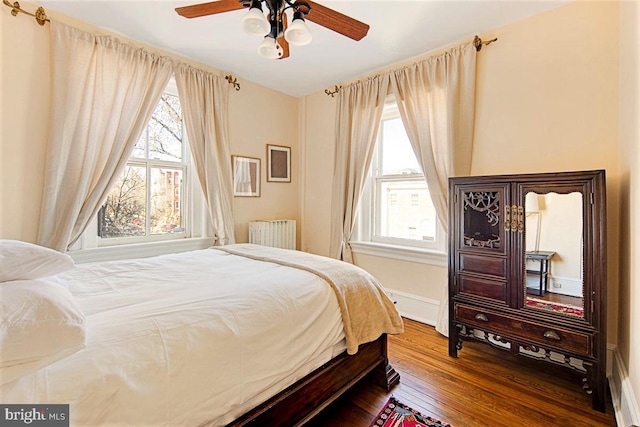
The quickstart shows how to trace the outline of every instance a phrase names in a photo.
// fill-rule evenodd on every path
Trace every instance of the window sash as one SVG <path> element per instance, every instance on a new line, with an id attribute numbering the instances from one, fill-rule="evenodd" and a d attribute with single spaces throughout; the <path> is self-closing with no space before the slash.
<path id="1" fill-rule="evenodd" d="M 435 236 L 433 240 L 422 240 L 389 236 L 381 233 L 382 210 L 383 206 L 382 188 L 388 183 L 413 185 L 421 182 L 429 190 L 423 173 L 383 174 L 382 160 L 384 139 L 383 127 L 386 120 L 394 120 L 399 118 L 399 113 L 396 102 L 386 104 L 381 121 L 370 173 L 359 206 L 358 219 L 355 236 L 355 240 L 398 247 L 409 247 L 440 252 L 445 252 L 445 235 L 435 214 L 434 219 Z"/>
<path id="2" fill-rule="evenodd" d="M 81 237 L 70 249 L 75 259 L 90 262 L 124 258 L 133 254 L 137 256 L 148 256 L 171 252 L 178 247 L 193 250 L 210 246 L 212 231 L 207 204 L 195 172 L 187 135 L 183 128 L 183 153 L 182 162 L 172 162 L 168 164 L 162 160 L 151 160 L 152 166 L 164 166 L 174 168 L 178 166 L 185 168 L 181 201 L 181 211 L 185 232 L 154 235 L 144 237 L 110 238 L 101 239 L 98 234 L 99 220 L 96 214 Z M 177 96 L 177 89 L 172 78 L 164 92 Z M 145 162 L 148 160 L 133 158 L 133 152 L 127 163 Z"/>
<path id="3" fill-rule="evenodd" d="M 141 236 L 111 237 L 101 237 L 99 233 L 100 221 L 97 222 L 98 232 L 97 238 L 98 246 L 105 246 L 140 243 L 150 241 L 168 240 L 188 237 L 190 231 L 188 218 L 188 214 L 184 208 L 189 206 L 188 166 L 186 163 L 152 160 L 146 161 L 137 159 L 127 162 L 126 167 L 139 167 L 145 169 L 145 234 Z M 153 169 L 178 170 L 182 175 L 182 180 L 179 191 L 180 195 L 179 203 L 180 217 L 181 222 L 180 227 L 184 231 L 169 233 L 152 233 L 151 227 L 152 205 L 152 180 L 151 175 Z"/>
<path id="4" fill-rule="evenodd" d="M 428 190 L 427 184 L 422 174 L 409 174 L 407 175 L 383 175 L 373 178 L 374 184 L 372 185 L 373 189 L 372 200 L 370 204 L 373 208 L 370 214 L 371 220 L 370 235 L 370 241 L 380 243 L 405 246 L 418 247 L 432 249 L 437 249 L 436 244 L 438 240 L 438 228 L 436 225 L 434 239 L 416 239 L 393 236 L 391 232 L 383 233 L 383 223 L 386 219 L 385 215 L 384 200 L 383 192 L 386 184 L 404 185 L 408 187 L 414 187 L 418 188 L 415 184 L 422 184 L 424 189 Z M 412 205 L 413 201 L 413 193 L 408 204 Z M 438 218 L 433 218 L 436 222 Z"/>
<path id="5" fill-rule="evenodd" d="M 190 223 L 189 219 L 192 214 L 189 209 L 193 206 L 190 200 L 190 182 L 191 156 L 183 124 L 181 128 L 182 132 L 181 147 L 181 161 L 163 160 L 151 157 L 150 148 L 149 124 L 145 128 L 140 138 L 144 143 L 144 157 L 135 157 L 133 152 L 127 163 L 126 167 L 140 167 L 145 168 L 146 191 L 145 198 L 145 232 L 143 236 L 110 237 L 100 237 L 101 222 L 97 219 L 96 240 L 97 246 L 112 246 L 178 239 L 191 236 Z M 152 204 L 152 189 L 153 183 L 151 174 L 154 169 L 162 169 L 179 170 L 182 175 L 182 180 L 179 191 L 180 196 L 179 203 L 180 227 L 184 231 L 172 233 L 158 233 L 152 234 L 151 226 Z M 177 90 L 172 79 L 164 93 L 177 97 Z"/>

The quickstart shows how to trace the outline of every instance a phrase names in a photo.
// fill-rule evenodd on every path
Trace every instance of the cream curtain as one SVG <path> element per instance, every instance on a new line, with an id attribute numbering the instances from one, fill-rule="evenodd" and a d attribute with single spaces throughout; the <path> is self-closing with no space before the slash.
<path id="1" fill-rule="evenodd" d="M 395 94 L 400 113 L 410 141 L 426 178 L 432 200 L 438 217 L 444 230 L 448 232 L 448 177 L 470 175 L 474 124 L 476 50 L 471 42 L 439 56 L 433 57 L 409 67 L 392 72 L 392 90 Z M 448 335 L 448 286 L 444 284 L 436 329 L 444 335 Z"/>
<path id="2" fill-rule="evenodd" d="M 184 64 L 178 64 L 175 71 L 175 78 L 183 110 L 186 129 L 198 176 L 207 201 L 215 238 L 214 244 L 221 245 L 234 243 L 234 224 L 232 208 L 233 183 L 228 135 L 228 123 L 227 114 L 229 86 L 225 80 L 212 74 L 196 69 Z"/>
<path id="3" fill-rule="evenodd" d="M 358 204 L 366 179 L 373 155 L 377 133 L 384 106 L 384 102 L 389 88 L 389 76 L 380 76 L 365 81 L 356 83 L 341 89 L 339 93 L 336 117 L 336 144 L 331 216 L 330 256 L 337 259 L 353 262 L 349 242 L 353 232 Z"/>
<path id="4" fill-rule="evenodd" d="M 52 94 L 50 136 L 46 162 L 44 192 L 38 241 L 42 245 L 64 251 L 79 238 L 89 222 L 96 214 L 123 168 L 135 143 L 145 127 L 172 73 L 172 64 L 168 59 L 159 57 L 144 50 L 130 47 L 111 37 L 97 36 L 65 25 L 51 19 Z"/>
<path id="5" fill-rule="evenodd" d="M 448 178 L 452 176 L 466 175 L 470 174 L 474 123 L 476 50 L 471 42 L 444 54 L 396 71 L 392 73 L 392 90 L 395 95 L 402 120 L 419 163 L 426 178 L 435 209 L 444 231 L 448 231 Z"/>

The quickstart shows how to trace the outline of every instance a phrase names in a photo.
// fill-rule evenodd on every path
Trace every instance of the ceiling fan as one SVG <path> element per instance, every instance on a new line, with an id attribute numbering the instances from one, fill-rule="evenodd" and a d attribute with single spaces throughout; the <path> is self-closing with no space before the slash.
<path id="1" fill-rule="evenodd" d="M 210 2 L 175 8 L 178 14 L 187 18 L 193 18 L 249 8 L 248 12 L 242 20 L 243 29 L 249 34 L 264 38 L 258 49 L 258 53 L 264 57 L 272 59 L 282 59 L 289 56 L 289 44 L 300 45 L 306 45 L 311 41 L 312 37 L 311 33 L 306 25 L 305 18 L 310 21 L 357 41 L 362 39 L 368 33 L 369 25 L 329 8 L 309 0 L 219 0 Z M 286 10 L 291 10 L 293 17 L 291 24 L 287 23 Z M 263 12 L 263 3 L 266 8 L 266 17 Z"/>

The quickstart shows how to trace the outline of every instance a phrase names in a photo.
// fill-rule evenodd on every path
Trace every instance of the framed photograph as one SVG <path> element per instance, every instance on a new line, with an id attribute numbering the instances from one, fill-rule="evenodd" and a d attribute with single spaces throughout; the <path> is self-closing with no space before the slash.
<path id="1" fill-rule="evenodd" d="M 274 182 L 291 182 L 291 148 L 289 147 L 274 145 L 267 145 L 267 181 Z"/>
<path id="2" fill-rule="evenodd" d="M 232 157 L 233 175 L 233 192 L 234 196 L 243 197 L 260 197 L 260 164 L 261 160 L 257 158 L 233 155 Z"/>

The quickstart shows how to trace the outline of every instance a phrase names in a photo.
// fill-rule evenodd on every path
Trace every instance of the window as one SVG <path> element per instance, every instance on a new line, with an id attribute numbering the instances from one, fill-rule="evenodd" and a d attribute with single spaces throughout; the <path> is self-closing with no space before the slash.
<path id="1" fill-rule="evenodd" d="M 105 202 L 98 213 L 97 230 L 100 245 L 131 243 L 180 237 L 185 237 L 187 232 L 186 214 L 186 177 L 190 165 L 186 142 L 184 135 L 180 102 L 177 94 L 165 92 L 161 97 L 146 128 L 137 142 L 122 174 L 111 190 Z"/>
<path id="2" fill-rule="evenodd" d="M 429 192 L 427 184 L 407 135 L 396 104 L 396 102 L 386 104 L 380 125 L 373 161 L 368 180 L 359 208 L 357 235 L 359 241 L 406 247 L 414 247 L 444 252 L 444 239 Z"/>
<path id="3" fill-rule="evenodd" d="M 182 118 L 182 114 L 175 81 L 171 79 L 139 140 L 137 141 L 121 175 L 112 188 L 104 204 L 87 227 L 81 237 L 69 250 L 76 262 L 91 262 L 140 257 L 206 248 L 211 245 L 212 228 L 207 205 L 195 171 Z"/>

